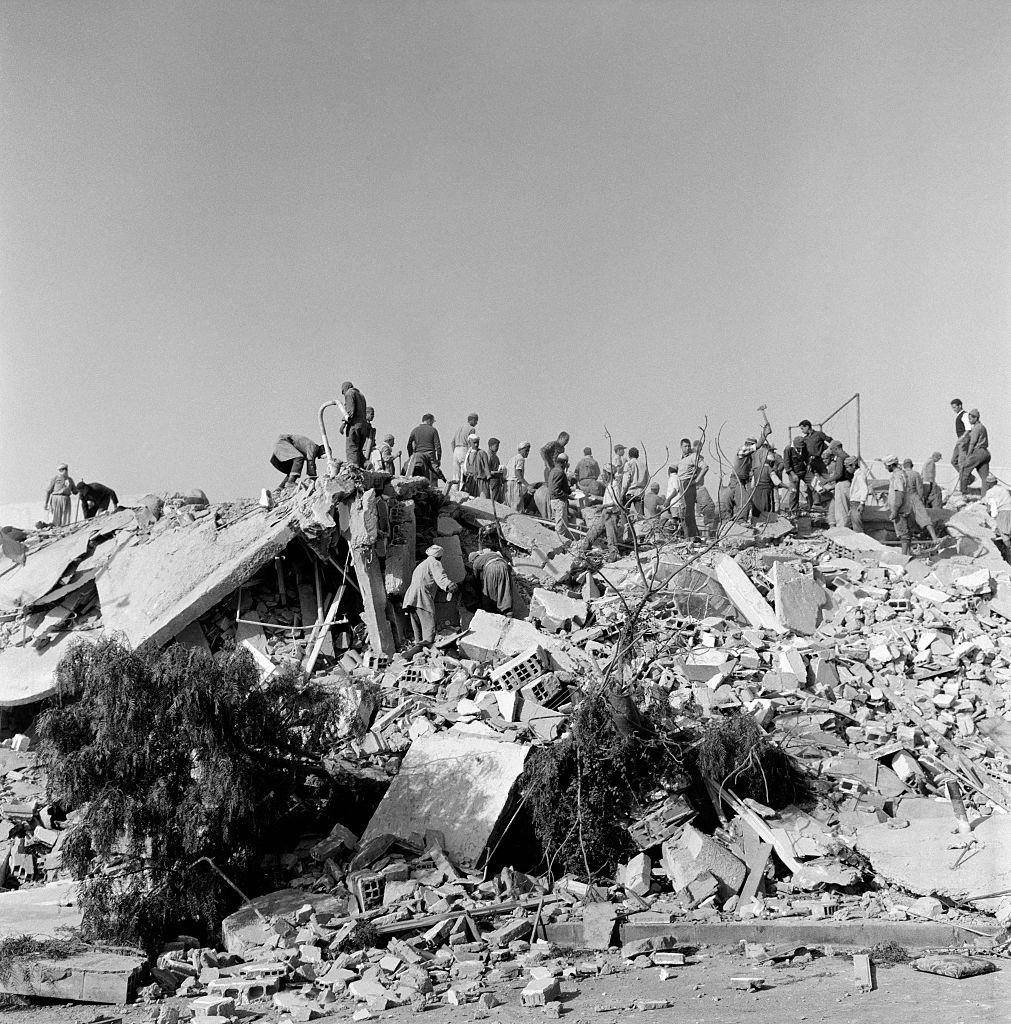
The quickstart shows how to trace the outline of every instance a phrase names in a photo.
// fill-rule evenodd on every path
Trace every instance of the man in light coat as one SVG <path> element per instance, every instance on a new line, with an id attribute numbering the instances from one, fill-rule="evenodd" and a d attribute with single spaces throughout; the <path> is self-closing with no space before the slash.
<path id="1" fill-rule="evenodd" d="M 444 553 L 442 546 L 432 545 L 426 551 L 426 559 L 416 567 L 403 601 L 403 607 L 410 617 L 415 642 L 430 645 L 435 639 L 435 603 L 437 593 L 440 589 L 449 595 L 457 590 L 456 584 L 448 577 L 441 561 Z"/>

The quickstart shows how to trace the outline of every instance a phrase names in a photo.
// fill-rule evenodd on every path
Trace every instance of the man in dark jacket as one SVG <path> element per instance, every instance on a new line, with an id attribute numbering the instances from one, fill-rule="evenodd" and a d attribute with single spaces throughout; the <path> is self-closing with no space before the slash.
<path id="1" fill-rule="evenodd" d="M 832 439 L 822 431 L 814 429 L 811 421 L 805 419 L 800 422 L 799 427 L 808 456 L 808 467 L 814 474 L 825 475 L 826 467 L 823 458 L 824 453 Z"/>
<path id="2" fill-rule="evenodd" d="M 110 508 L 114 512 L 118 510 L 118 498 L 114 490 L 100 483 L 88 484 L 80 481 L 77 486 L 77 491 L 83 518 L 87 520 L 95 517 L 98 512 L 107 512 Z"/>
<path id="3" fill-rule="evenodd" d="M 799 510 L 801 486 L 814 476 L 809 472 L 808 455 L 803 436 L 798 434 L 784 452 L 784 472 L 786 481 L 790 487 L 787 503 L 789 511 Z M 807 508 L 811 508 L 811 491 L 808 486 L 807 493 Z"/>
<path id="4" fill-rule="evenodd" d="M 555 463 L 548 476 L 546 487 L 550 511 L 555 527 L 555 531 L 562 545 L 567 548 L 573 540 L 573 536 L 568 527 L 569 510 L 568 505 L 571 489 L 567 475 L 569 458 L 562 450 L 555 457 Z"/>
<path id="5" fill-rule="evenodd" d="M 366 404 L 363 394 L 349 380 L 342 384 L 341 392 L 344 402 L 344 420 L 340 429 L 346 438 L 346 460 L 349 465 L 360 468 L 364 467 L 364 447 L 368 439 L 370 426 L 367 419 Z"/>
<path id="6" fill-rule="evenodd" d="M 434 425 L 436 416 L 427 412 L 422 418 L 421 423 L 412 430 L 407 443 L 407 453 L 409 457 L 417 453 L 429 456 L 431 462 L 437 466 L 441 465 L 442 449 L 440 435 Z"/>
<path id="7" fill-rule="evenodd" d="M 281 435 L 276 442 L 270 462 L 273 467 L 286 475 L 281 485 L 282 488 L 296 484 L 305 465 L 307 478 L 312 479 L 316 478 L 316 461 L 322 458 L 325 452 L 323 446 L 302 435 Z"/>

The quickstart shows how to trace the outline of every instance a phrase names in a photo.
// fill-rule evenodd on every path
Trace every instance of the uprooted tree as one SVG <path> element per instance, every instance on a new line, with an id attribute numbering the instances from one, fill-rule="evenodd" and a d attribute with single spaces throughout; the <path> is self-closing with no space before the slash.
<path id="1" fill-rule="evenodd" d="M 82 881 L 81 899 L 85 936 L 152 946 L 169 930 L 185 926 L 210 935 L 233 898 L 218 874 L 195 862 L 206 856 L 230 876 L 252 885 L 263 881 L 260 865 L 264 843 L 295 806 L 332 797 L 333 782 L 317 757 L 339 711 L 339 697 L 302 684 L 297 672 L 278 671 L 263 683 L 249 652 L 233 650 L 216 655 L 175 645 L 165 650 L 132 650 L 109 637 L 94 644 L 76 644 L 61 661 L 56 673 L 61 693 L 72 695 L 40 717 L 38 729 L 52 800 L 66 808 L 83 808 L 79 824 L 69 832 L 63 848 L 65 865 Z"/>

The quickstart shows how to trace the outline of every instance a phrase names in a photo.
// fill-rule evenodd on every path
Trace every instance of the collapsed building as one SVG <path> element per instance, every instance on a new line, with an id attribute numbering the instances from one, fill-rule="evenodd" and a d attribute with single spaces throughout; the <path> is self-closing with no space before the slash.
<path id="1" fill-rule="evenodd" d="M 271 508 L 253 501 L 216 505 L 188 496 L 148 497 L 111 515 L 27 538 L 26 558 L 0 570 L 0 873 L 13 926 L 46 935 L 80 921 L 60 852 L 74 817 L 53 819 L 32 745 L 32 720 L 41 704 L 75 697 L 58 691 L 56 667 L 70 646 L 113 634 L 135 649 L 176 644 L 217 652 L 234 645 L 248 650 L 263 680 L 286 666 L 347 693 L 346 717 L 321 759 L 328 768 L 379 782 L 383 792 L 360 835 L 337 820 L 302 838 L 288 857 L 289 888 L 255 897 L 223 922 L 220 949 L 187 937 L 169 945 L 146 979 L 136 956 L 82 953 L 45 980 L 25 964 L 0 984 L 6 991 L 100 1001 L 187 996 L 198 1016 L 221 1017 L 262 999 L 300 1021 L 344 1005 L 369 1011 L 437 1002 L 496 1004 L 495 982 L 516 977 L 560 947 L 598 951 L 619 947 L 624 961 L 677 965 L 678 949 L 725 937 L 798 943 L 837 942 L 842 921 L 866 944 L 878 925 L 907 922 L 910 947 L 1002 946 L 1008 917 L 1011 774 L 1011 574 L 980 505 L 932 512 L 948 537 L 928 558 L 898 554 L 882 521 L 866 536 L 838 527 L 814 534 L 777 515 L 727 525 L 717 543 L 698 551 L 650 524 L 636 524 L 635 550 L 611 563 L 582 546 L 563 551 L 548 524 L 481 497 L 451 501 L 424 480 L 345 472 L 297 489 Z M 739 793 L 731 776 L 638 793 L 611 810 L 629 852 L 611 877 L 498 865 L 499 850 L 516 848 L 531 761 L 571 739 L 574 716 L 603 685 L 624 696 L 639 721 L 670 720 L 686 728 L 746 715 L 767 743 L 789 755 L 811 783 L 806 799 L 776 807 Z M 449 578 L 464 585 L 468 554 L 489 541 L 507 551 L 516 583 L 512 618 L 447 600 L 437 605 L 440 635 L 432 649 L 413 647 L 400 603 L 419 557 L 438 538 Z M 558 1000 L 557 972 L 533 973 L 522 1000 L 533 1006 Z M 368 924 L 368 945 L 348 947 Z"/>

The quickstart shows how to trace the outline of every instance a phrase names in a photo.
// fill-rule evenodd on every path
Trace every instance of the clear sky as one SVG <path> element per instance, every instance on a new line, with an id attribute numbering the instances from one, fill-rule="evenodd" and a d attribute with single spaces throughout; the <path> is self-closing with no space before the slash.
<path id="1" fill-rule="evenodd" d="M 0 18 L 0 503 L 36 498 L 60 461 L 125 493 L 201 486 L 213 500 L 254 493 L 280 478 L 266 463 L 278 433 L 316 433 L 316 408 L 352 378 L 401 444 L 424 411 L 433 411 L 446 438 L 473 408 L 506 449 L 569 429 L 575 446 L 605 450 L 604 425 L 627 444 L 642 440 L 654 458 L 707 417 L 731 448 L 756 430 L 765 401 L 781 444 L 788 423 L 822 417 L 856 390 L 862 392 L 864 455 L 951 453 L 951 395 L 981 407 L 997 465 L 1010 465 L 1011 5 L 1001 2 L 407 2 L 63 2 L 7 0 Z"/>

